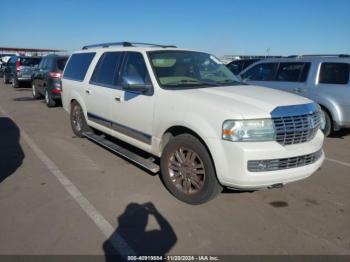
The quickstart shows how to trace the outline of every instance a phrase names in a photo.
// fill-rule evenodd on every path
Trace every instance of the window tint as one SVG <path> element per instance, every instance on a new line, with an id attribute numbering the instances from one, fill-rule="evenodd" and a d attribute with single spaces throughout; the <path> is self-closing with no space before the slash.
<path id="1" fill-rule="evenodd" d="M 116 73 L 119 68 L 120 63 L 122 58 L 122 52 L 105 52 L 101 57 L 98 62 L 91 79 L 92 82 L 101 84 L 110 85 L 116 85 L 118 80 L 118 77 Z"/>
<path id="2" fill-rule="evenodd" d="M 15 64 L 17 60 L 17 56 L 14 56 L 9 60 L 9 64 Z"/>
<path id="3" fill-rule="evenodd" d="M 241 70 L 243 70 L 252 64 L 260 60 L 257 59 L 250 59 L 245 61 L 243 66 Z"/>
<path id="4" fill-rule="evenodd" d="M 306 78 L 304 71 L 305 63 L 299 62 L 297 63 L 280 63 L 280 64 L 276 78 L 276 81 L 295 82 L 303 82 L 307 79 Z M 302 75 L 303 77 L 305 79 L 302 79 Z"/>
<path id="5" fill-rule="evenodd" d="M 349 81 L 349 70 L 350 64 L 346 63 L 322 63 L 320 73 L 319 79 L 319 83 L 332 84 L 347 84 Z"/>
<path id="6" fill-rule="evenodd" d="M 24 57 L 23 57 L 21 58 L 20 59 L 21 65 L 26 66 L 31 66 L 38 65 L 40 63 L 41 59 L 41 58 Z"/>
<path id="7" fill-rule="evenodd" d="M 246 80 L 261 81 L 270 81 L 274 79 L 275 74 L 278 64 L 279 63 L 262 63 L 254 66 L 242 75 L 242 79 Z"/>
<path id="8" fill-rule="evenodd" d="M 46 58 L 43 58 L 40 63 L 39 65 L 39 69 L 44 69 L 45 64 L 46 62 Z"/>
<path id="9" fill-rule="evenodd" d="M 244 63 L 243 61 L 236 61 L 229 63 L 227 66 L 233 74 L 237 75 L 238 74 L 242 71 Z"/>
<path id="10" fill-rule="evenodd" d="M 78 54 L 73 54 L 70 58 L 64 73 L 64 78 L 69 79 L 80 81 L 83 81 L 85 77 L 87 71 L 89 67 L 91 62 L 95 55 L 95 53 L 76 53 Z"/>
<path id="11" fill-rule="evenodd" d="M 66 58 L 58 58 L 56 62 L 57 69 L 63 71 L 66 63 L 68 59 L 69 58 L 64 57 Z"/>
<path id="12" fill-rule="evenodd" d="M 151 83 L 146 65 L 143 56 L 139 53 L 134 52 L 130 52 L 126 54 L 126 62 L 125 62 L 122 74 L 122 78 L 128 76 L 126 77 L 131 77 L 140 78 L 144 80 L 145 84 L 151 84 Z"/>

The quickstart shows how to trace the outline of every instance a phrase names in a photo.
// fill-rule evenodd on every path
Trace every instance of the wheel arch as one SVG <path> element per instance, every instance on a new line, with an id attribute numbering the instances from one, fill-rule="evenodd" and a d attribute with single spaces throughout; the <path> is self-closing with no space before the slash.
<path id="1" fill-rule="evenodd" d="M 170 127 L 163 133 L 160 145 L 161 155 L 166 145 L 172 138 L 182 134 L 189 134 L 197 138 L 203 145 L 206 149 L 213 164 L 213 165 L 215 172 L 217 178 L 217 174 L 215 162 L 210 149 L 208 145 L 200 135 L 192 129 L 181 125 L 175 125 Z"/>

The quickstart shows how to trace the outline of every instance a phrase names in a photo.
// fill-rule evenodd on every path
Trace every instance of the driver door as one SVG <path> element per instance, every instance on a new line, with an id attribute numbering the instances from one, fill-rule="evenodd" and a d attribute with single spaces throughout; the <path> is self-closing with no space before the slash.
<path id="1" fill-rule="evenodd" d="M 132 144 L 137 145 L 145 149 L 150 148 L 152 140 L 153 122 L 153 113 L 155 101 L 155 97 L 152 92 L 143 93 L 126 91 L 122 89 L 123 77 L 134 77 L 141 78 L 147 84 L 151 84 L 148 68 L 147 68 L 143 54 L 138 52 L 126 52 L 123 64 L 119 74 L 118 87 L 112 91 L 113 97 L 111 107 L 112 127 L 118 137 Z"/>

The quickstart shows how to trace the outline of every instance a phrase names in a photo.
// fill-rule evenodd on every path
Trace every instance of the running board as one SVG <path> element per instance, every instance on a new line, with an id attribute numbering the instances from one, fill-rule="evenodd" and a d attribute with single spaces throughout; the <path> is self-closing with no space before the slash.
<path id="1" fill-rule="evenodd" d="M 151 158 L 144 158 L 139 155 L 134 153 L 129 150 L 114 143 L 104 138 L 104 136 L 99 136 L 91 132 L 84 132 L 84 136 L 100 145 L 101 145 L 106 148 L 136 164 L 152 172 L 153 173 L 158 173 L 160 169 L 159 165 L 155 164 L 154 162 L 154 158 L 150 157 Z"/>

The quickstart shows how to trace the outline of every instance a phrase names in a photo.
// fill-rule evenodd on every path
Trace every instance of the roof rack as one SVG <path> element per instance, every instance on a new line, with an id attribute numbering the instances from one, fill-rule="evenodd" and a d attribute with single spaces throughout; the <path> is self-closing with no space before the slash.
<path id="1" fill-rule="evenodd" d="M 286 57 L 289 58 L 293 58 L 310 57 L 336 57 L 345 58 L 349 58 L 350 56 L 349 54 L 306 54 L 304 55 L 291 55 Z"/>
<path id="2" fill-rule="evenodd" d="M 112 46 L 121 46 L 125 47 L 142 46 L 151 46 L 165 48 L 176 48 L 176 46 L 174 45 L 163 45 L 147 43 L 129 42 L 125 42 L 125 41 L 123 42 L 119 42 L 105 43 L 90 45 L 83 46 L 82 50 L 86 50 L 86 49 L 99 47 L 106 48 Z"/>

